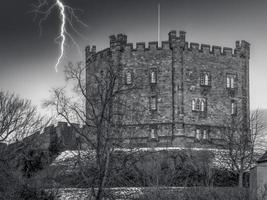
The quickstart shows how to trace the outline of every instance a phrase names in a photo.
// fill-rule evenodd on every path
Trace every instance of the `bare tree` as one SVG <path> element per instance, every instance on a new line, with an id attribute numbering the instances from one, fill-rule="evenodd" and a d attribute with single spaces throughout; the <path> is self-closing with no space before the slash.
<path id="1" fill-rule="evenodd" d="M 7 142 L 7 140 L 15 141 L 16 140 L 20 140 L 25 137 L 28 136 L 36 131 L 40 128 L 44 118 L 38 115 L 36 107 L 32 107 L 30 100 L 25 100 L 20 98 L 14 94 L 8 92 L 0 91 L 0 142 Z"/>
<path id="2" fill-rule="evenodd" d="M 31 101 L 23 99 L 16 95 L 12 93 L 8 92 L 0 91 L 0 142 L 3 147 L 0 151 L 0 174 L 1 178 L 0 185 L 0 193 L 3 198 L 8 199 L 17 199 L 14 195 L 18 194 L 22 186 L 23 188 L 22 182 L 25 182 L 21 175 L 21 162 L 17 162 L 23 158 L 27 158 L 27 152 L 31 146 L 35 146 L 35 148 L 38 148 L 36 143 L 32 140 L 33 136 L 37 135 L 42 128 L 50 121 L 45 119 L 45 118 L 38 114 L 37 108 L 31 105 Z M 8 147 L 5 143 L 9 143 Z M 15 187 L 10 187 L 12 185 Z"/>
<path id="3" fill-rule="evenodd" d="M 244 126 L 244 120 L 243 116 L 238 114 L 235 116 L 228 117 L 226 122 L 225 130 L 223 136 L 223 146 L 228 151 L 222 151 L 220 155 L 221 157 L 222 164 L 232 171 L 237 173 L 239 177 L 238 182 L 239 187 L 243 187 L 243 177 L 244 173 L 250 169 L 254 164 L 260 153 L 264 144 L 264 132 L 265 124 L 262 119 L 262 114 L 258 109 L 251 114 L 250 119 L 250 128 L 245 128 L 248 126 Z"/>
<path id="4" fill-rule="evenodd" d="M 86 155 L 79 154 L 78 157 L 82 159 L 88 158 L 91 163 L 93 161 L 93 166 L 95 166 L 95 172 L 88 177 L 83 162 L 78 162 L 82 166 L 81 172 L 92 189 L 93 194 L 97 200 L 103 199 L 104 195 L 104 189 L 109 181 L 109 175 L 112 169 L 111 164 L 111 159 L 115 150 L 124 146 L 125 130 L 129 127 L 124 123 L 125 114 L 133 113 L 139 116 L 146 109 L 141 105 L 133 108 L 125 98 L 131 91 L 138 90 L 139 86 L 135 85 L 128 87 L 123 84 L 122 68 L 115 63 L 110 55 L 104 64 L 95 71 L 92 69 L 87 69 L 91 71 L 85 75 L 86 68 L 81 62 L 74 66 L 70 62 L 65 71 L 67 81 L 74 83 L 73 91 L 74 95 L 70 96 L 64 88 L 54 89 L 52 98 L 44 104 L 48 106 L 53 106 L 56 110 L 59 116 L 66 120 L 70 125 L 74 122 L 83 124 L 85 128 L 81 130 L 74 126 L 80 136 L 83 146 L 83 150 L 88 149 Z M 92 159 L 92 154 L 94 158 Z"/>

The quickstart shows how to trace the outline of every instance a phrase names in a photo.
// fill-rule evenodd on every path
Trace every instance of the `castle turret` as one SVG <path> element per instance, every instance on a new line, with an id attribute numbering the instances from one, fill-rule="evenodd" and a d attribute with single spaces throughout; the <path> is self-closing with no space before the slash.
<path id="1" fill-rule="evenodd" d="M 110 46 L 111 50 L 117 49 L 120 50 L 126 46 L 127 42 L 127 36 L 124 34 L 117 34 L 117 36 L 113 35 L 110 36 Z"/>
<path id="2" fill-rule="evenodd" d="M 246 41 L 242 40 L 241 42 L 240 55 L 245 58 L 249 59 L 250 55 L 250 44 Z"/>

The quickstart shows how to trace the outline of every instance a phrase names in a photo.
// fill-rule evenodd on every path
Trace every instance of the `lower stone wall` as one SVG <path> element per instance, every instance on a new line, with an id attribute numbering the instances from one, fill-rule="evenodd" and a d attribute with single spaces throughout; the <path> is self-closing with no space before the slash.
<path id="1" fill-rule="evenodd" d="M 144 188 L 136 187 L 124 187 L 120 188 L 112 188 L 106 190 L 107 200 L 140 200 L 154 199 L 156 198 L 161 200 L 166 199 L 174 200 L 175 199 L 183 200 L 190 199 L 194 200 L 201 199 L 206 199 L 213 200 L 218 199 L 245 200 L 249 200 L 248 189 L 244 188 L 242 189 L 238 188 L 226 187 L 142 187 Z M 91 196 L 90 189 L 84 188 L 62 188 L 57 190 L 57 200 L 84 200 L 88 199 L 95 200 Z"/>

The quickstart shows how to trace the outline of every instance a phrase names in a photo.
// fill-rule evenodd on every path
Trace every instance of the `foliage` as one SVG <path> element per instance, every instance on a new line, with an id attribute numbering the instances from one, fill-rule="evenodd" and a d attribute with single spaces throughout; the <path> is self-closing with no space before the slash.
<path id="1" fill-rule="evenodd" d="M 52 200 L 56 199 L 54 194 L 52 192 L 48 192 L 43 189 L 37 189 L 36 187 L 32 187 L 27 185 L 23 185 L 18 193 L 19 193 L 19 199 L 24 200 Z"/>
<path id="2" fill-rule="evenodd" d="M 96 199 L 100 200 L 103 199 L 103 188 L 107 186 L 110 178 L 109 174 L 112 174 L 111 162 L 111 158 L 115 148 L 123 147 L 123 134 L 124 128 L 122 121 L 123 117 L 127 112 L 124 110 L 130 108 L 127 105 L 123 96 L 127 95 L 129 91 L 139 89 L 136 87 L 126 88 L 123 83 L 122 70 L 121 66 L 118 63 L 117 56 L 112 56 L 113 53 L 118 54 L 110 50 L 109 55 L 103 61 L 102 65 L 97 68 L 86 66 L 79 62 L 76 67 L 70 63 L 66 68 L 65 73 L 67 82 L 74 83 L 73 91 L 74 95 L 69 95 L 65 88 L 58 88 L 53 90 L 52 98 L 45 103 L 46 106 L 51 106 L 56 110 L 57 114 L 70 124 L 78 134 L 81 139 L 82 144 L 86 146 L 89 150 L 93 150 L 95 154 L 94 166 L 96 173 L 87 173 L 87 167 L 81 161 L 77 161 L 77 164 L 80 168 L 82 176 L 89 187 L 93 185 L 98 189 L 95 193 Z M 86 127 L 82 130 L 78 130 L 73 124 L 73 122 L 82 124 Z M 144 108 L 139 111 L 143 112 Z"/>
<path id="3" fill-rule="evenodd" d="M 218 186 L 225 187 L 236 186 L 238 182 L 238 175 L 224 168 L 219 168 L 212 165 L 212 159 L 214 155 L 210 152 L 204 151 L 179 150 L 174 151 L 122 152 L 118 151 L 112 154 L 111 159 L 110 173 L 108 175 L 107 187 L 143 187 L 166 186 L 182 187 L 203 186 Z M 63 187 L 85 187 L 96 186 L 94 180 L 94 174 L 99 173 L 94 161 L 87 159 L 83 160 L 82 169 L 74 164 L 77 161 L 74 157 L 71 163 L 75 166 L 71 167 L 67 162 L 64 166 L 60 165 L 52 171 L 57 171 L 56 181 Z M 84 179 L 84 174 L 90 178 Z"/>
<path id="4" fill-rule="evenodd" d="M 12 141 L 19 140 L 23 138 L 28 136 L 34 132 L 40 129 L 44 120 L 44 118 L 38 115 L 36 107 L 32 106 L 29 100 L 22 99 L 18 96 L 12 93 L 0 91 L 0 142 L 5 142 L 8 140 Z"/>
<path id="5" fill-rule="evenodd" d="M 49 161 L 49 157 L 47 153 L 43 151 L 35 150 L 31 149 L 27 151 L 26 152 L 21 160 L 22 164 L 22 171 L 24 176 L 28 178 L 30 178 L 35 173 L 43 169 L 44 169 L 44 167 L 48 165 Z"/>
<path id="6" fill-rule="evenodd" d="M 263 146 L 262 140 L 264 137 L 264 129 L 266 124 L 262 120 L 262 114 L 258 109 L 251 114 L 249 121 L 243 115 L 240 110 L 235 116 L 230 116 L 226 117 L 225 121 L 227 125 L 222 136 L 223 142 L 223 148 L 227 150 L 227 151 L 221 153 L 221 158 L 222 164 L 233 172 L 238 174 L 239 180 L 239 187 L 243 187 L 244 173 L 250 169 L 255 163 L 258 158 L 259 151 Z"/>
<path id="7" fill-rule="evenodd" d="M 36 107 L 32 106 L 30 100 L 23 99 L 13 93 L 0 91 L 0 140 L 1 144 L 0 157 L 0 198 L 7 200 L 12 199 L 28 199 L 21 196 L 29 185 L 25 184 L 34 173 L 43 168 L 48 159 L 44 153 L 40 151 L 37 151 L 39 143 L 35 142 L 36 136 L 40 134 L 40 130 L 50 121 L 39 115 Z M 39 191 L 40 187 L 36 187 L 36 191 Z M 35 183 L 31 178 L 31 183 Z M 4 144 L 9 143 L 8 146 Z"/>

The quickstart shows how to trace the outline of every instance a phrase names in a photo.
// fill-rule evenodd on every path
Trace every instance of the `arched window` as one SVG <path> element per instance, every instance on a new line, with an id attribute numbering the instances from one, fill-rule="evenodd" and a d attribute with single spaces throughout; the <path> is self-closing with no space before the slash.
<path id="1" fill-rule="evenodd" d="M 156 137 L 155 132 L 155 130 L 156 129 L 152 128 L 150 133 L 152 133 L 150 135 L 151 139 L 155 139 Z"/>
<path id="2" fill-rule="evenodd" d="M 192 110 L 196 110 L 196 102 L 194 98 L 192 101 Z"/>
<path id="3" fill-rule="evenodd" d="M 235 79 L 232 75 L 231 79 L 231 83 L 230 87 L 233 88 L 235 87 Z"/>
<path id="4" fill-rule="evenodd" d="M 235 115 L 237 111 L 237 109 L 236 102 L 232 101 L 231 104 L 231 115 Z"/>
<path id="5" fill-rule="evenodd" d="M 210 86 L 210 78 L 211 80 L 210 73 L 208 72 L 202 72 L 200 78 L 200 85 L 203 86 Z"/>
<path id="6" fill-rule="evenodd" d="M 205 73 L 204 78 L 205 76 L 204 80 L 205 78 L 205 85 L 209 85 L 209 74 L 207 73 Z"/>
<path id="7" fill-rule="evenodd" d="M 205 110 L 205 99 L 203 99 L 201 100 L 200 111 L 204 112 Z"/>
<path id="8" fill-rule="evenodd" d="M 157 110 L 157 97 L 155 96 L 151 96 L 150 99 L 150 109 L 154 111 Z"/>
<path id="9" fill-rule="evenodd" d="M 227 88 L 230 88 L 230 84 L 231 80 L 230 82 L 230 78 L 231 77 L 227 76 Z"/>
<path id="10" fill-rule="evenodd" d="M 196 129 L 195 137 L 197 140 L 201 140 L 201 133 L 200 129 Z"/>
<path id="11" fill-rule="evenodd" d="M 236 75 L 234 74 L 227 74 L 226 77 L 226 87 L 232 89 L 234 89 L 236 86 Z"/>
<path id="12" fill-rule="evenodd" d="M 132 75 L 131 71 L 127 71 L 126 74 L 126 83 L 127 85 L 132 84 Z"/>
<path id="13" fill-rule="evenodd" d="M 156 69 L 151 69 L 150 74 L 150 83 L 154 84 L 157 83 L 157 74 Z"/>
<path id="14" fill-rule="evenodd" d="M 192 106 L 192 111 L 194 111 L 205 112 L 207 109 L 207 103 L 205 98 L 194 98 L 194 100 L 193 98 L 191 102 Z"/>
<path id="15" fill-rule="evenodd" d="M 151 140 L 157 140 L 158 138 L 157 127 L 153 126 L 151 127 L 150 128 L 150 135 L 149 136 Z"/>

